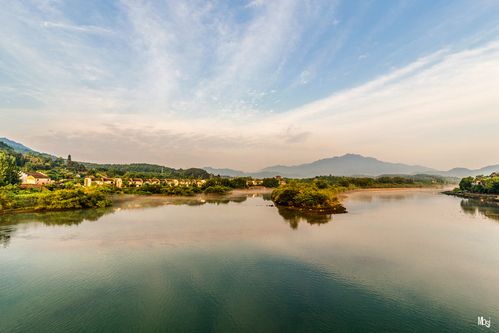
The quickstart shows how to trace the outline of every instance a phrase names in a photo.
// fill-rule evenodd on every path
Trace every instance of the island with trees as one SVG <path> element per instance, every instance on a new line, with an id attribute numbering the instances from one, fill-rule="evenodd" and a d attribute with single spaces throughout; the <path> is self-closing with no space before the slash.
<path id="1" fill-rule="evenodd" d="M 466 177 L 461 179 L 459 186 L 451 191 L 442 192 L 449 195 L 453 195 L 465 198 L 478 199 L 482 201 L 499 202 L 499 173 L 495 172 L 487 176 L 481 175 L 474 177 Z"/>
<path id="2" fill-rule="evenodd" d="M 339 197 L 340 193 L 350 190 L 373 188 L 391 188 L 422 187 L 439 186 L 444 185 L 447 181 L 441 177 L 425 175 L 416 175 L 412 176 L 397 176 L 363 177 L 327 176 L 314 177 L 316 178 L 287 180 L 286 185 L 277 188 L 271 193 L 271 198 L 275 205 L 279 207 L 283 207 L 318 213 L 331 214 L 346 213 L 346 209 L 340 202 Z"/>

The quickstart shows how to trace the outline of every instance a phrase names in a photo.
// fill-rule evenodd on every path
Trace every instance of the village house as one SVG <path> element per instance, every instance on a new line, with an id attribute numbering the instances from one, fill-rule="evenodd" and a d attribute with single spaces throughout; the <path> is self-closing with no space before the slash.
<path id="1" fill-rule="evenodd" d="M 200 180 L 196 180 L 195 182 L 196 186 L 200 187 L 204 185 L 206 182 L 206 180 L 202 179 Z"/>
<path id="2" fill-rule="evenodd" d="M 247 180 L 247 185 L 250 186 L 259 186 L 263 185 L 263 180 L 259 179 L 255 179 L 251 180 Z"/>
<path id="3" fill-rule="evenodd" d="M 177 186 L 179 185 L 179 181 L 176 179 L 165 179 L 164 181 L 165 185 L 172 186 L 176 187 Z"/>
<path id="4" fill-rule="evenodd" d="M 141 178 L 133 178 L 128 180 L 130 186 L 140 187 L 141 186 L 145 183 L 144 182 Z"/>
<path id="5" fill-rule="evenodd" d="M 182 180 L 178 180 L 180 181 L 178 182 L 180 186 L 186 186 L 190 185 L 190 181 L 186 179 L 180 179 Z"/>
<path id="6" fill-rule="evenodd" d="M 161 183 L 161 181 L 159 179 L 155 178 L 151 179 L 147 179 L 145 182 L 146 184 L 153 185 L 160 185 Z"/>
<path id="7" fill-rule="evenodd" d="M 52 181 L 49 176 L 40 172 L 34 172 L 26 173 L 22 172 L 20 177 L 22 185 L 46 185 L 52 183 Z"/>
<path id="8" fill-rule="evenodd" d="M 278 175 L 273 178 L 277 179 L 279 181 L 279 185 L 281 186 L 286 184 L 286 182 L 283 178 L 282 176 Z"/>
<path id="9" fill-rule="evenodd" d="M 123 182 L 121 178 L 107 178 L 105 177 L 93 179 L 87 176 L 84 180 L 84 186 L 86 187 L 95 186 L 112 185 L 117 187 L 120 188 L 123 186 Z"/>

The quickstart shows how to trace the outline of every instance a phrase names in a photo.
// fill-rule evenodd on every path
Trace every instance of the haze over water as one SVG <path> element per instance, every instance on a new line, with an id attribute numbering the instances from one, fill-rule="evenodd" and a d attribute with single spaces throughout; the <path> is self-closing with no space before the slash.
<path id="1" fill-rule="evenodd" d="M 121 202 L 116 209 L 72 212 L 0 216 L 0 305 L 0 332 L 199 331 L 233 332 L 238 331 L 258 332 L 263 331 L 309 332 L 332 331 L 365 332 L 369 331 L 468 332 L 477 330 L 477 316 L 483 316 L 492 320 L 491 332 L 497 331 L 499 316 L 499 208 L 442 195 L 433 190 L 356 191 L 344 201 L 349 213 L 330 217 L 306 216 L 274 207 L 260 195 L 237 194 L 223 198 L 187 199 L 150 197 Z"/>

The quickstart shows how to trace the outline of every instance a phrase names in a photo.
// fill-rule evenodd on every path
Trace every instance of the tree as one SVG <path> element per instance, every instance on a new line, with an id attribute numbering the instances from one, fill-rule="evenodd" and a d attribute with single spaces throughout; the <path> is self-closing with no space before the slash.
<path id="1" fill-rule="evenodd" d="M 464 191 L 470 191 L 472 187 L 472 185 L 474 178 L 472 177 L 466 177 L 461 180 L 459 184 L 459 188 Z"/>
<path id="2" fill-rule="evenodd" d="M 264 187 L 271 188 L 275 188 L 279 186 L 279 180 L 275 178 L 264 178 L 262 184 Z"/>
<path id="3" fill-rule="evenodd" d="M 16 164 L 16 160 L 14 156 L 8 155 L 4 152 L 0 152 L 0 186 L 3 186 L 11 184 L 16 184 L 20 181 L 19 177 L 20 171 Z"/>

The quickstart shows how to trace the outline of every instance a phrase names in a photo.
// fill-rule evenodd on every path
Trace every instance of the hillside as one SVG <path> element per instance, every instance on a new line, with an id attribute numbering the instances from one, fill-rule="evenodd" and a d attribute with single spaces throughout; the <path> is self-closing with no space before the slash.
<path id="1" fill-rule="evenodd" d="M 6 151 L 16 156 L 19 166 L 24 168 L 27 171 L 46 171 L 54 180 L 59 178 L 70 170 L 74 172 L 79 172 L 104 173 L 110 176 L 127 174 L 134 177 L 160 177 L 183 178 L 209 178 L 210 174 L 206 171 L 200 168 L 178 169 L 159 165 L 143 163 L 121 164 L 103 164 L 86 162 L 68 161 L 67 159 L 36 151 L 22 144 L 6 138 L 0 138 L 0 151 Z"/>
<path id="2" fill-rule="evenodd" d="M 35 152 L 30 148 L 29 148 L 24 145 L 4 137 L 0 138 L 0 143 L 9 147 L 13 149 L 15 152 L 22 153 Z M 0 147 L 1 149 L 1 145 Z"/>

